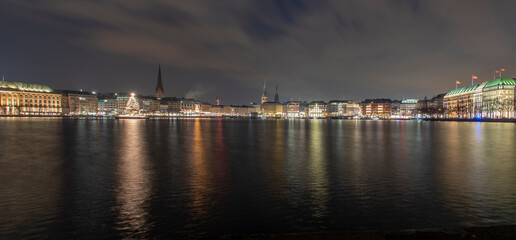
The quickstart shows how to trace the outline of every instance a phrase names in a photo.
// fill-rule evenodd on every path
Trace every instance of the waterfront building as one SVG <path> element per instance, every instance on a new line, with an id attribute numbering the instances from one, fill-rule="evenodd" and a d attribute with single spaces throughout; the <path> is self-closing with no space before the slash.
<path id="1" fill-rule="evenodd" d="M 142 109 L 142 113 L 151 114 L 155 114 L 160 112 L 160 101 L 155 97 L 151 97 L 147 96 L 145 97 L 141 97 L 142 99 L 142 106 L 141 104 Z"/>
<path id="2" fill-rule="evenodd" d="M 296 118 L 301 117 L 300 108 L 301 102 L 299 101 L 295 101 L 292 100 L 285 102 L 281 105 L 283 105 L 283 116 L 287 118 Z"/>
<path id="3" fill-rule="evenodd" d="M 333 100 L 328 103 L 327 108 L 328 115 L 332 117 L 349 117 L 356 116 L 360 114 L 360 106 L 357 101 L 347 100 Z"/>
<path id="4" fill-rule="evenodd" d="M 277 102 L 265 102 L 261 105 L 260 110 L 261 114 L 266 117 L 278 117 L 282 116 L 283 112 L 283 107 L 281 103 Z"/>
<path id="5" fill-rule="evenodd" d="M 157 85 L 156 88 L 155 97 L 159 100 L 164 97 L 164 92 L 162 80 L 161 68 L 159 64 L 158 73 Z"/>
<path id="6" fill-rule="evenodd" d="M 117 101 L 116 97 L 104 97 L 98 100 L 98 114 L 101 115 L 115 115 L 117 110 Z"/>
<path id="7" fill-rule="evenodd" d="M 319 118 L 326 117 L 327 104 L 323 101 L 312 101 L 308 106 L 308 117 L 313 118 Z"/>
<path id="8" fill-rule="evenodd" d="M 360 104 L 362 115 L 366 117 L 375 117 L 386 118 L 391 116 L 391 105 L 392 101 L 389 99 L 366 99 Z"/>
<path id="9" fill-rule="evenodd" d="M 216 106 L 212 106 L 212 115 L 225 116 L 235 116 L 235 109 L 233 106 L 225 105 L 214 105 Z"/>
<path id="10" fill-rule="evenodd" d="M 399 100 L 392 100 L 391 103 L 391 116 L 395 116 L 397 117 L 401 116 L 400 108 L 401 106 L 401 101 Z"/>
<path id="11" fill-rule="evenodd" d="M 500 78 L 487 82 L 482 89 L 482 116 L 488 118 L 514 118 L 515 97 L 515 93 L 514 89 L 516 84 L 516 80 L 513 78 Z"/>
<path id="12" fill-rule="evenodd" d="M 445 111 L 445 117 L 450 118 L 514 118 L 514 98 L 516 82 L 514 78 L 499 78 L 486 82 L 453 90 L 444 95 L 443 104 Z"/>
<path id="13" fill-rule="evenodd" d="M 447 93 L 443 93 L 436 96 L 435 96 L 430 100 L 428 105 L 429 105 L 430 116 L 436 118 L 440 118 L 444 117 L 444 97 L 446 94 Z"/>
<path id="14" fill-rule="evenodd" d="M 242 105 L 240 106 L 232 106 L 234 109 L 235 115 L 238 116 L 242 116 L 246 117 L 251 115 L 254 111 L 255 114 L 257 111 L 255 107 Z"/>
<path id="15" fill-rule="evenodd" d="M 405 99 L 401 101 L 400 108 L 400 116 L 405 117 L 414 117 L 414 116 L 416 112 L 416 106 L 419 100 L 417 99 Z"/>
<path id="16" fill-rule="evenodd" d="M 455 89 L 447 93 L 444 97 L 444 102 L 443 102 L 445 110 L 445 118 L 474 118 L 474 94 L 478 91 L 476 91 L 480 84 L 475 84 L 477 85 L 473 85 L 461 88 Z"/>
<path id="17" fill-rule="evenodd" d="M 60 115 L 62 110 L 61 105 L 61 101 L 62 99 L 61 94 L 53 92 L 54 90 L 45 85 L 31 84 L 16 82 L 0 81 L 0 115 Z"/>
<path id="18" fill-rule="evenodd" d="M 98 115 L 98 99 L 97 95 L 91 92 L 76 91 L 68 90 L 60 90 L 55 92 L 62 93 L 62 115 Z"/>

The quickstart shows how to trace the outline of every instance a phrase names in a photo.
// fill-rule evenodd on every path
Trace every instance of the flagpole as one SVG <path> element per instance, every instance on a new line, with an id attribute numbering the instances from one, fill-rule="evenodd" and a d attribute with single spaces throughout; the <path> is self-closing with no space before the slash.
<path id="1" fill-rule="evenodd" d="M 474 79 L 473 76 L 475 75 L 472 75 L 472 86 L 474 85 L 474 81 L 473 80 Z"/>

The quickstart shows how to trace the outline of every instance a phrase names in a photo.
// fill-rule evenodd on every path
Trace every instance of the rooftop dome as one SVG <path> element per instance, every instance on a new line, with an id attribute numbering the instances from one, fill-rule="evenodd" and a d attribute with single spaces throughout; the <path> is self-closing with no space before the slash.
<path id="1" fill-rule="evenodd" d="M 0 88 L 10 89 L 23 91 L 40 92 L 53 92 L 53 89 L 45 85 L 16 82 L 0 81 Z"/>

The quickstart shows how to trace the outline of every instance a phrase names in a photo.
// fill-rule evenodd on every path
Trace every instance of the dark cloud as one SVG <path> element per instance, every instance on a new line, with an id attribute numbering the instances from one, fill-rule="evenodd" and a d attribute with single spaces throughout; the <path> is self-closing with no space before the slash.
<path id="1" fill-rule="evenodd" d="M 510 9 L 514 9 L 514 3 L 502 1 L 415 1 L 402 0 L 380 1 L 171 1 L 160 0 L 148 1 L 125 0 L 103 1 L 60 1 L 31 2 L 8 0 L 0 12 L 2 29 L 7 37 L 0 41 L 4 54 L 0 55 L 0 71 L 8 73 L 8 77 L 25 76 L 58 88 L 71 88 L 79 85 L 102 91 L 124 91 L 130 89 L 152 95 L 157 64 L 164 64 L 165 91 L 167 95 L 183 96 L 189 92 L 206 100 L 213 100 L 217 95 L 229 103 L 240 104 L 258 100 L 264 78 L 273 85 L 277 83 L 283 98 L 317 99 L 386 97 L 397 98 L 437 94 L 453 87 L 455 80 L 467 81 L 471 74 L 479 75 L 484 81 L 490 79 L 494 68 L 502 66 L 508 68 L 507 74 L 515 73 L 514 42 L 516 34 Z M 27 65 L 20 59 L 43 63 Z"/>

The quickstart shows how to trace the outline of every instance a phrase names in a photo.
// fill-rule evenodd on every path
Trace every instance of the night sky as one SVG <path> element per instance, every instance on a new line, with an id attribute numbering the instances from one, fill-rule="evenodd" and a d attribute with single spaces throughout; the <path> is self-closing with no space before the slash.
<path id="1" fill-rule="evenodd" d="M 213 103 L 218 95 L 222 104 L 247 104 L 252 101 L 258 101 L 266 78 L 270 95 L 274 94 L 274 85 L 278 85 L 281 100 L 291 99 L 314 100 L 382 98 L 400 99 L 429 97 L 455 88 L 455 80 L 461 81 L 464 86 L 471 83 L 471 74 L 477 75 L 482 81 L 492 79 L 495 68 L 506 67 L 505 76 L 516 76 L 516 1 L 365 1 L 361 0 L 349 1 L 170 1 L 166 0 L 64 1 L 55 0 L 37 1 L 0 0 L 0 74 L 5 74 L 5 80 L 44 84 L 56 89 L 68 89 L 107 92 L 135 92 L 153 96 L 156 85 L 158 64 L 162 65 L 165 96 L 193 97 Z"/>

